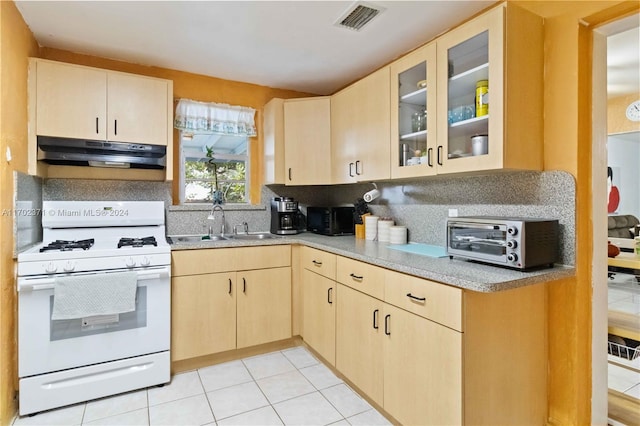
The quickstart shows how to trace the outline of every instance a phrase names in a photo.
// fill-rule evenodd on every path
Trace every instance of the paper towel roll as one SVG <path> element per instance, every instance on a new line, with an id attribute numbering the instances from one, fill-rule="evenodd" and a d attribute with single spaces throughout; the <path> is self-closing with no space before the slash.
<path id="1" fill-rule="evenodd" d="M 380 196 L 380 192 L 378 189 L 374 189 L 365 193 L 363 197 L 364 201 L 368 203 L 376 199 Z"/>

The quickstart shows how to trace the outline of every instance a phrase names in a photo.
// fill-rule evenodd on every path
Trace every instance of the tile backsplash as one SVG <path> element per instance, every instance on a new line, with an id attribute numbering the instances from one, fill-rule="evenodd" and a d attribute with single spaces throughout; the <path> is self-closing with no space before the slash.
<path id="1" fill-rule="evenodd" d="M 397 224 L 408 226 L 410 241 L 444 246 L 446 239 L 445 222 L 451 209 L 455 209 L 460 217 L 478 215 L 539 217 L 559 219 L 561 234 L 561 264 L 575 264 L 575 180 L 571 174 L 560 171 L 543 172 L 507 172 L 468 176 L 443 176 L 396 181 L 376 182 L 381 196 L 368 205 L 374 215 L 394 218 Z M 210 205 L 172 206 L 171 182 L 74 180 L 64 179 L 48 179 L 44 181 L 24 175 L 18 179 L 17 200 L 161 200 L 167 207 L 167 232 L 172 235 L 208 232 Z M 275 185 L 263 186 L 259 206 L 224 205 L 227 231 L 231 233 L 233 226 L 246 221 L 252 231 L 268 231 L 270 220 L 270 199 L 279 196 L 290 196 L 299 202 L 303 214 L 308 206 L 351 205 L 374 186 L 370 183 L 316 186 L 293 186 Z"/>

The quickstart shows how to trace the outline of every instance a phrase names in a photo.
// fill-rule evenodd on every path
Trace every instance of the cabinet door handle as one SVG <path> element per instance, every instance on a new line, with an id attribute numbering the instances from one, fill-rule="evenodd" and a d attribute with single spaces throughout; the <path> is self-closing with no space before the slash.
<path id="1" fill-rule="evenodd" d="M 352 163 L 351 161 L 349 164 L 349 175 L 350 177 L 354 177 L 354 175 L 352 171 L 352 169 L 354 165 L 353 161 Z"/>
<path id="2" fill-rule="evenodd" d="M 428 148 L 427 153 L 427 163 L 429 167 L 433 167 L 432 157 L 433 149 L 434 148 Z"/>
<path id="3" fill-rule="evenodd" d="M 228 294 L 231 294 L 232 292 L 232 281 L 231 279 L 227 280 L 229 281 L 229 287 Z"/>
<path id="4" fill-rule="evenodd" d="M 243 293 L 246 293 L 246 280 L 243 276 Z"/>
<path id="5" fill-rule="evenodd" d="M 118 119 L 114 120 L 114 134 L 117 135 L 117 120 Z"/>
<path id="6" fill-rule="evenodd" d="M 99 117 L 96 117 L 96 134 L 100 133 L 99 132 Z"/>
<path id="7" fill-rule="evenodd" d="M 288 168 L 288 178 L 290 182 L 292 179 L 292 169 L 290 168 Z"/>
<path id="8" fill-rule="evenodd" d="M 350 276 L 351 277 L 356 280 L 362 280 L 363 278 L 363 276 L 359 276 L 354 274 L 355 273 L 351 273 Z"/>
<path id="9" fill-rule="evenodd" d="M 361 172 L 359 172 L 359 166 L 361 162 L 362 161 L 358 160 L 355 163 L 355 169 L 356 175 L 361 175 Z"/>
<path id="10" fill-rule="evenodd" d="M 373 328 L 375 329 L 379 329 L 378 322 L 377 324 L 377 319 L 379 311 L 380 310 L 376 309 L 373 312 Z"/>
<path id="11" fill-rule="evenodd" d="M 322 266 L 322 262 L 320 261 L 313 260 L 312 263 L 317 266 Z"/>
<path id="12" fill-rule="evenodd" d="M 327 302 L 330 304 L 332 304 L 332 294 L 333 288 L 329 288 L 327 294 Z"/>
<path id="13" fill-rule="evenodd" d="M 391 335 L 390 328 L 390 314 L 389 314 L 385 316 L 385 334 L 387 335 Z"/>
<path id="14" fill-rule="evenodd" d="M 443 165 L 442 160 L 443 146 L 441 145 L 440 144 L 437 148 L 437 161 L 438 165 Z"/>
<path id="15" fill-rule="evenodd" d="M 410 293 L 409 292 L 406 296 L 414 300 L 422 302 L 426 301 L 426 298 L 424 297 L 418 297 L 414 296 Z"/>

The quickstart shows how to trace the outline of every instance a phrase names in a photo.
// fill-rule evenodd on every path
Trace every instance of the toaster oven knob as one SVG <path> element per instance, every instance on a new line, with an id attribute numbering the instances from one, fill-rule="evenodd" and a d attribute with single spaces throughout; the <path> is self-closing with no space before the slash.
<path id="1" fill-rule="evenodd" d="M 508 261 L 513 262 L 515 262 L 519 259 L 518 258 L 517 254 L 513 253 L 509 253 L 507 256 Z"/>
<path id="2" fill-rule="evenodd" d="M 507 247 L 513 249 L 515 249 L 518 245 L 517 241 L 515 240 L 509 240 L 507 243 Z"/>
<path id="3" fill-rule="evenodd" d="M 45 272 L 48 273 L 54 273 L 57 271 L 57 267 L 53 262 L 49 262 L 45 267 Z"/>
<path id="4" fill-rule="evenodd" d="M 65 272 L 70 272 L 74 270 L 75 268 L 75 263 L 74 265 L 71 261 L 67 261 L 63 268 Z"/>
<path id="5" fill-rule="evenodd" d="M 517 235 L 518 231 L 517 227 L 513 226 L 509 226 L 508 228 L 507 226 L 507 232 L 508 234 L 513 236 Z"/>
<path id="6" fill-rule="evenodd" d="M 125 260 L 125 266 L 129 268 L 131 268 L 135 266 L 136 264 L 135 260 L 131 257 L 129 257 L 129 258 Z"/>

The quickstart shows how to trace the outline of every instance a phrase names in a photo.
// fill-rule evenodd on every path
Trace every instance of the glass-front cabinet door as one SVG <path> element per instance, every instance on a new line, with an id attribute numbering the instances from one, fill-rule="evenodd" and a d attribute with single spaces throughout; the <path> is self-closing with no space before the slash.
<path id="1" fill-rule="evenodd" d="M 436 48 L 435 42 L 422 47 L 391 64 L 391 178 L 411 177 L 431 175 L 436 173 Z"/>
<path id="2" fill-rule="evenodd" d="M 500 7 L 471 21 L 443 36 L 437 41 L 438 81 L 438 143 L 435 161 L 439 173 L 460 172 L 503 168 L 503 66 L 503 24 L 504 8 Z"/>

